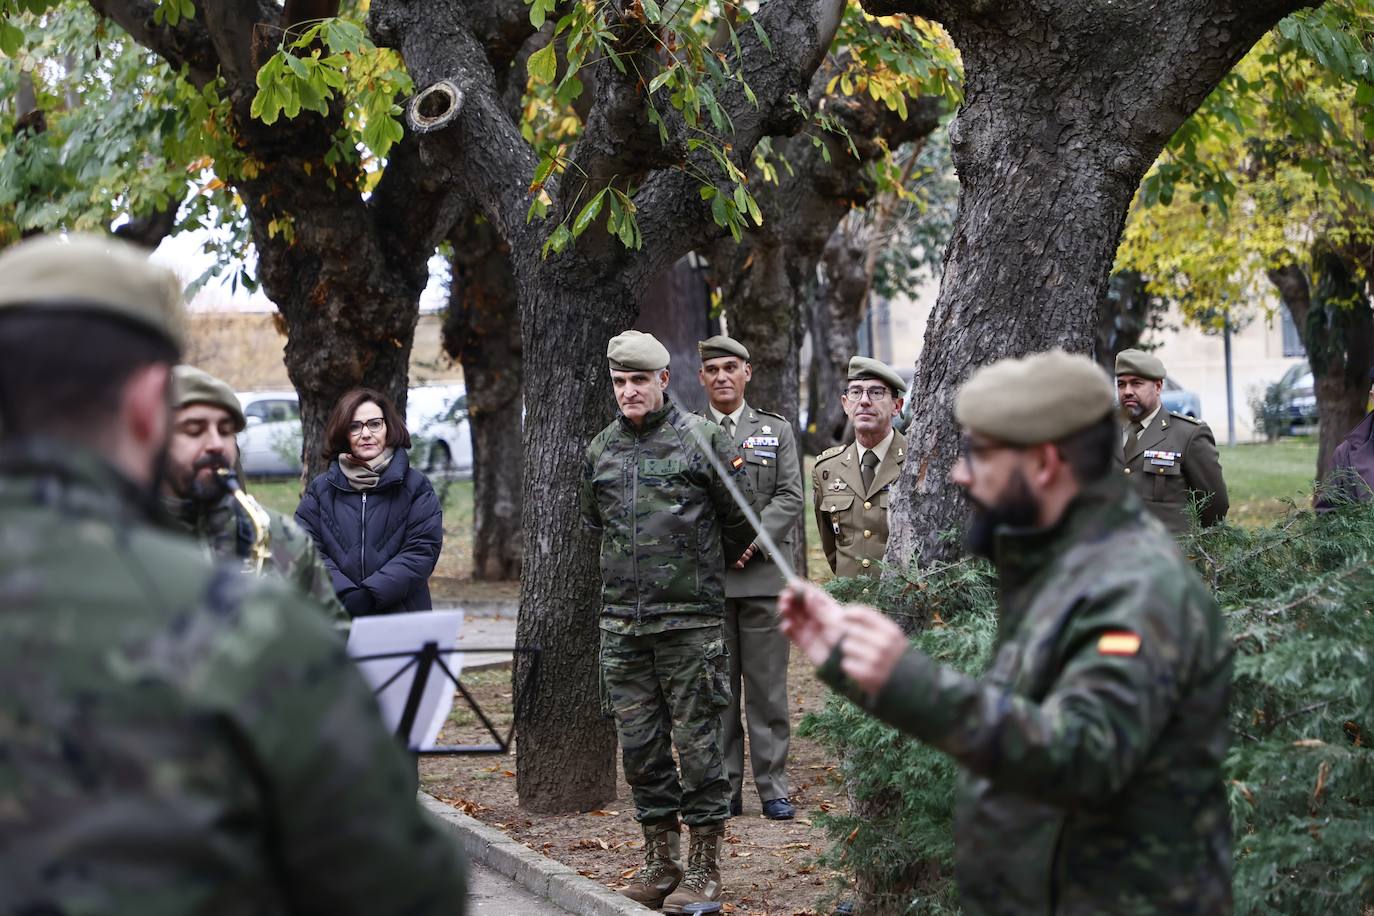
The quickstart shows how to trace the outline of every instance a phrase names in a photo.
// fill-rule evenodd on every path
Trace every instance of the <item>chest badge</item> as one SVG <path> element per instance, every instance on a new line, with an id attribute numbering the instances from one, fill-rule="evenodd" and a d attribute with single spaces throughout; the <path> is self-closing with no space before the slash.
<path id="1" fill-rule="evenodd" d="M 761 428 L 761 432 L 765 435 L 771 434 L 772 430 L 771 431 L 771 426 L 767 425 L 763 425 Z"/>

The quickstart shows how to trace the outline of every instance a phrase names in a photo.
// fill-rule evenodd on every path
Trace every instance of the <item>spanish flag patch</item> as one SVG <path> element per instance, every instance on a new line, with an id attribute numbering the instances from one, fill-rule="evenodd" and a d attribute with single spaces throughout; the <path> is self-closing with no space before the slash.
<path id="1" fill-rule="evenodd" d="M 1103 655 L 1132 656 L 1138 654 L 1141 641 L 1139 635 L 1128 631 L 1111 631 L 1101 634 L 1097 644 L 1098 653 Z"/>
<path id="2" fill-rule="evenodd" d="M 737 455 L 733 459 L 731 463 L 733 469 L 737 471 L 744 465 L 745 461 L 742 456 Z"/>

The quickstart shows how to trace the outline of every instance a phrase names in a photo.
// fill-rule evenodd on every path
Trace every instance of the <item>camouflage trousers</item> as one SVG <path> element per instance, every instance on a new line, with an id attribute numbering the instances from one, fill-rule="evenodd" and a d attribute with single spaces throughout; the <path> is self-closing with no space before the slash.
<path id="1" fill-rule="evenodd" d="M 643 635 L 626 635 L 601 631 L 601 663 L 604 682 L 622 750 L 625 777 L 633 792 L 638 821 L 651 822 L 679 814 L 689 827 L 724 822 L 729 816 L 729 784 L 723 763 L 721 713 L 729 704 L 728 658 L 720 625 Z M 680 774 L 672 755 L 675 746 L 682 766 Z"/>

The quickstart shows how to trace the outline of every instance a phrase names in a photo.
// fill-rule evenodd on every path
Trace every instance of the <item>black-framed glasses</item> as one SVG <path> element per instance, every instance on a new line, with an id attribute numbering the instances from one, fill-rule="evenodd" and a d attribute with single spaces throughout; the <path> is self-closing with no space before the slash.
<path id="1" fill-rule="evenodd" d="M 360 436 L 365 428 L 370 432 L 374 434 L 380 433 L 385 427 L 385 419 L 380 417 L 370 419 L 366 421 L 354 421 L 349 424 L 348 430 L 350 437 L 356 437 Z"/>
<path id="2" fill-rule="evenodd" d="M 844 393 L 847 399 L 853 401 L 860 401 L 866 396 L 872 402 L 879 402 L 887 398 L 891 393 L 890 389 L 884 386 L 863 387 L 857 386 L 849 386 Z"/>

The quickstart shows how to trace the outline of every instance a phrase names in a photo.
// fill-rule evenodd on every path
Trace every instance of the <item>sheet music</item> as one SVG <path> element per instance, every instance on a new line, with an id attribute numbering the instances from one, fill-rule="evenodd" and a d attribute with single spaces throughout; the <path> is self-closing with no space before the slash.
<path id="1" fill-rule="evenodd" d="M 426 642 L 435 642 L 440 650 L 456 648 L 463 623 L 463 611 L 431 611 L 358 617 L 353 620 L 346 653 L 352 658 L 397 652 L 418 652 Z M 412 750 L 432 748 L 451 710 L 454 692 L 453 683 L 436 664 L 428 678 L 407 744 Z M 403 666 L 410 664 L 410 668 L 378 694 L 379 706 L 388 729 L 394 733 L 399 725 L 417 668 L 412 659 L 403 657 L 358 663 L 358 667 L 374 692 Z M 456 678 L 461 673 L 461 653 L 440 656 Z"/>

